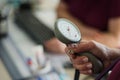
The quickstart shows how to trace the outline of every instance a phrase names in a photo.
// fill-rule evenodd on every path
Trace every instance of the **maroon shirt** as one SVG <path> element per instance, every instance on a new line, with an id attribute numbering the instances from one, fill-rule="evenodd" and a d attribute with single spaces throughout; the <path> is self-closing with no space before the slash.
<path id="1" fill-rule="evenodd" d="M 99 30 L 106 31 L 108 28 L 108 19 L 120 16 L 120 0 L 64 0 L 68 5 L 69 6 L 69 10 L 71 14 L 79 19 L 79 20 L 88 25 L 91 27 L 95 28 Z"/>
<path id="2" fill-rule="evenodd" d="M 112 71 L 107 80 L 120 80 L 120 61 L 119 61 L 112 70 Z"/>

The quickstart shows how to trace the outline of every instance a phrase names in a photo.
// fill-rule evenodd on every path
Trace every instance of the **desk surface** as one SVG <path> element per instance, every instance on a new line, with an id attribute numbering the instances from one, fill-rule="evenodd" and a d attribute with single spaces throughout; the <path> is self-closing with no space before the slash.
<path id="1" fill-rule="evenodd" d="M 10 76 L 5 68 L 5 67 L 1 60 L 0 61 L 0 80 L 12 80 Z M 74 69 L 66 69 L 67 74 L 71 77 L 72 80 L 74 77 Z M 86 76 L 85 75 L 81 75 L 81 78 L 79 79 L 83 80 Z M 93 78 L 89 77 L 89 79 L 84 79 L 87 80 L 93 80 Z"/>
<path id="2" fill-rule="evenodd" d="M 6 69 L 5 68 L 5 67 L 1 60 L 0 61 L 0 80 L 11 80 L 11 78 Z"/>

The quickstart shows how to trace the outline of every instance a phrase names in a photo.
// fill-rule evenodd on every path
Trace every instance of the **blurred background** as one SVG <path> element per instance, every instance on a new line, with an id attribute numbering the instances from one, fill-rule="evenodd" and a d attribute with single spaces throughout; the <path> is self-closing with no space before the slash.
<path id="1" fill-rule="evenodd" d="M 51 39 L 55 37 L 53 30 L 54 30 L 54 25 L 55 21 L 57 18 L 56 9 L 60 1 L 61 0 L 0 0 L 0 80 L 73 80 L 74 74 L 74 69 L 67 55 L 62 53 L 63 52 L 53 52 L 46 49 L 44 45 L 44 42 Z M 83 74 L 81 78 L 83 80 L 82 78 L 88 78 L 84 75 Z M 90 76 L 88 80 L 93 80 Z"/>

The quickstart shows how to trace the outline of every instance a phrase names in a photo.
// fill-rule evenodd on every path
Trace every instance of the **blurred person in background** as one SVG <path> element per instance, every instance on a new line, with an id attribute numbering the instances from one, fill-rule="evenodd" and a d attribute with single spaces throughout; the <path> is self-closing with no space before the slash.
<path id="1" fill-rule="evenodd" d="M 66 53 L 65 52 L 65 50 L 64 50 L 66 46 L 66 45 L 61 42 L 55 37 L 53 38 L 51 38 L 51 39 L 44 42 L 44 46 L 48 52 L 49 51 L 53 53 L 62 54 Z"/>
<path id="2" fill-rule="evenodd" d="M 110 47 L 120 47 L 120 0 L 61 0 L 61 1 L 57 9 L 58 17 L 59 18 L 66 18 L 70 20 L 77 25 L 81 32 L 83 40 L 94 40 L 104 44 Z"/>

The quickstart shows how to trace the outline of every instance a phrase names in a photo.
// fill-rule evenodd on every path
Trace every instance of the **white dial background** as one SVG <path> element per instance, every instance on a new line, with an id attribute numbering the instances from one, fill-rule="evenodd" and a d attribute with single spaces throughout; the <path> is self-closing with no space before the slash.
<path id="1" fill-rule="evenodd" d="M 75 27 L 76 26 L 71 23 L 65 20 L 61 20 L 59 21 L 58 22 L 58 29 L 64 37 L 65 37 L 69 40 L 72 41 L 77 42 L 81 39 L 81 35 L 79 29 Z"/>

